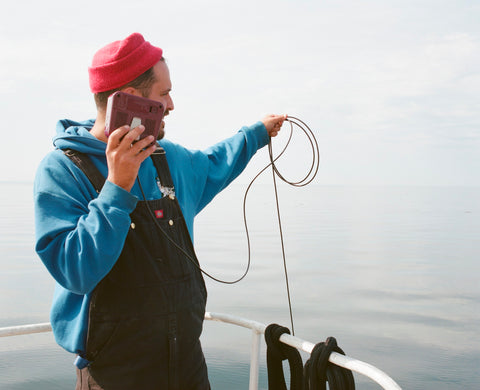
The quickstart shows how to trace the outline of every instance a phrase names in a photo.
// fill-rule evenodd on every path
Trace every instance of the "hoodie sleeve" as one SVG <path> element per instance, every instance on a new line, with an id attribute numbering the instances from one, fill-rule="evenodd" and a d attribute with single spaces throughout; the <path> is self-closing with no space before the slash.
<path id="1" fill-rule="evenodd" d="M 251 126 L 242 128 L 233 136 L 203 151 L 189 151 L 177 145 L 165 145 L 171 150 L 167 150 L 167 155 L 176 187 L 179 189 L 179 198 L 189 230 L 193 232 L 193 217 L 201 211 L 215 196 L 232 182 L 244 169 L 257 150 L 268 144 L 270 139 L 263 123 L 259 122 Z"/>
<path id="2" fill-rule="evenodd" d="M 197 213 L 207 205 L 219 192 L 225 188 L 237 177 L 243 172 L 248 163 L 258 150 L 268 144 L 270 139 L 263 123 L 258 122 L 252 126 L 241 128 L 238 133 L 232 137 L 209 148 L 204 151 L 208 164 L 205 189 L 197 207 Z"/>
<path id="3" fill-rule="evenodd" d="M 86 177 L 62 152 L 57 150 L 48 155 L 39 166 L 35 179 L 34 192 L 36 243 L 36 251 L 51 274 L 60 285 L 77 294 L 88 294 L 111 269 L 120 255 L 130 224 L 130 214 L 136 206 L 137 198 L 121 188 L 107 181 L 98 195 Z"/>

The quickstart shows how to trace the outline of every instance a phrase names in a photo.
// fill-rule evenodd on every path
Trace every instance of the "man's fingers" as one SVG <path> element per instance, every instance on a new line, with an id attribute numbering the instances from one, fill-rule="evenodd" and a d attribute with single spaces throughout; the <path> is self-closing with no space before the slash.
<path id="1" fill-rule="evenodd" d="M 125 144 L 126 146 L 130 147 L 130 145 L 134 143 L 134 141 L 138 140 L 140 136 L 146 128 L 142 125 L 140 125 L 133 129 L 128 132 L 124 137 L 121 142 Z"/>
<path id="2" fill-rule="evenodd" d="M 114 131 L 109 137 L 108 142 L 112 148 L 119 148 L 127 150 L 132 148 L 133 145 L 136 145 L 136 152 L 140 151 L 140 150 L 145 148 L 154 141 L 153 136 L 146 137 L 140 140 L 140 135 L 144 132 L 145 128 L 143 125 L 140 125 L 131 130 L 129 126 L 123 126 Z"/>
<path id="3" fill-rule="evenodd" d="M 108 144 L 118 145 L 126 134 L 130 131 L 130 126 L 126 125 L 119 128 L 115 130 L 109 135 L 108 140 Z"/>
<path id="4" fill-rule="evenodd" d="M 154 141 L 154 136 L 150 135 L 146 137 L 134 143 L 133 143 L 131 147 L 133 152 L 136 154 L 140 153 L 151 146 L 157 147 L 155 146 L 157 145 L 151 145 Z"/>

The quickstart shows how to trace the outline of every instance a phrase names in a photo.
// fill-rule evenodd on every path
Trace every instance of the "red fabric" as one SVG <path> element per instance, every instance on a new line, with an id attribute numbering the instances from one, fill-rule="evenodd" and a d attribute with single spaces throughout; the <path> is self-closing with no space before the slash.
<path id="1" fill-rule="evenodd" d="M 162 49 L 154 46 L 147 42 L 140 33 L 134 33 L 123 40 L 113 42 L 107 45 L 96 52 L 92 61 L 92 65 L 88 68 L 90 88 L 93 93 L 106 91 L 121 87 L 139 76 L 157 63 L 162 57 Z"/>

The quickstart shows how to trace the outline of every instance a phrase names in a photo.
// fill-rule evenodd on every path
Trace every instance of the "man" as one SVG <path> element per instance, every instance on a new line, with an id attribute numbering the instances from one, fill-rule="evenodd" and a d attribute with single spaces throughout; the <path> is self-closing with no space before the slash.
<path id="1" fill-rule="evenodd" d="M 80 122 L 60 120 L 54 142 L 56 149 L 47 155 L 39 166 L 34 187 L 36 226 L 36 251 L 57 283 L 51 313 L 51 322 L 56 340 L 63 348 L 77 355 L 77 389 L 209 389 L 207 370 L 199 339 L 201 333 L 207 296 L 204 281 L 193 248 L 193 222 L 196 215 L 241 172 L 258 149 L 268 144 L 270 137 L 276 136 L 286 116 L 270 115 L 252 126 L 243 128 L 232 137 L 204 151 L 192 151 L 163 139 L 165 122 L 158 139 L 159 154 L 151 136 L 135 142 L 144 129 L 142 125 L 133 129 L 123 126 L 113 131 L 107 138 L 104 132 L 107 97 L 117 90 L 162 102 L 167 114 L 175 108 L 170 94 L 172 87 L 168 69 L 161 49 L 150 44 L 137 32 L 122 40 L 106 45 L 95 54 L 89 72 L 89 81 L 97 106 L 97 119 Z"/>

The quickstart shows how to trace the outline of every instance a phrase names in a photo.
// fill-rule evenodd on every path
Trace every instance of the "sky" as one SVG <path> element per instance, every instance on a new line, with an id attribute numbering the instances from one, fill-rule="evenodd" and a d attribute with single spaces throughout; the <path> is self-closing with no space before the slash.
<path id="1" fill-rule="evenodd" d="M 2 6 L 0 44 L 0 108 L 3 120 L 2 151 L 0 158 L 0 181 L 33 181 L 38 162 L 51 150 L 56 121 L 63 118 L 82 120 L 95 117 L 95 106 L 88 85 L 87 69 L 96 50 L 110 42 L 124 38 L 133 32 L 140 32 L 151 43 L 162 48 L 171 72 L 175 109 L 167 119 L 167 138 L 193 149 L 202 149 L 231 135 L 244 125 L 250 125 L 269 113 L 288 114 L 301 119 L 313 130 L 320 149 L 320 170 L 314 182 L 323 185 L 401 185 L 480 186 L 480 1 L 410 0 L 325 1 L 321 0 L 192 1 L 93 1 L 71 2 L 47 0 L 9 2 Z M 292 145 L 281 164 L 289 175 L 301 176 L 309 163 L 310 149 L 301 132 L 295 129 Z M 267 161 L 267 149 L 260 151 L 252 164 L 250 176 Z M 290 128 L 284 126 L 283 135 L 273 140 L 274 150 L 280 149 Z"/>

